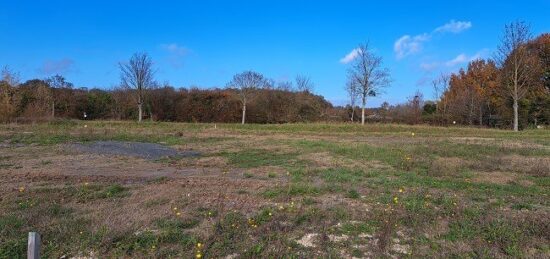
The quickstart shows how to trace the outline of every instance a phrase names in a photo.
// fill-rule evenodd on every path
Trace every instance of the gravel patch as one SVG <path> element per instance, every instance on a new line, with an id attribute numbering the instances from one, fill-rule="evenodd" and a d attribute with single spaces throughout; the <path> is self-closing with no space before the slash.
<path id="1" fill-rule="evenodd" d="M 200 153 L 195 151 L 180 151 L 163 145 L 151 143 L 132 142 L 110 141 L 97 141 L 90 143 L 83 144 L 81 143 L 69 144 L 69 148 L 78 152 L 89 153 L 104 155 L 113 155 L 132 156 L 152 160 L 156 160 L 164 158 L 172 158 L 195 157 L 200 156 Z"/>

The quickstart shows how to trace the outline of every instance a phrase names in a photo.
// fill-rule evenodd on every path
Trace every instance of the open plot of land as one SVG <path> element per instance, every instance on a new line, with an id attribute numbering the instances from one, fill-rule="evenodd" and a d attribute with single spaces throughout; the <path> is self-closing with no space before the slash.
<path id="1" fill-rule="evenodd" d="M 281 257 L 296 258 L 330 257 L 335 258 L 414 257 L 550 257 L 550 130 L 536 130 L 517 133 L 497 130 L 391 125 L 298 124 L 290 125 L 253 125 L 107 122 L 67 122 L 28 125 L 0 125 L 0 258 L 22 258 L 26 252 L 27 231 L 42 233 L 44 257 L 176 257 L 241 258 Z"/>

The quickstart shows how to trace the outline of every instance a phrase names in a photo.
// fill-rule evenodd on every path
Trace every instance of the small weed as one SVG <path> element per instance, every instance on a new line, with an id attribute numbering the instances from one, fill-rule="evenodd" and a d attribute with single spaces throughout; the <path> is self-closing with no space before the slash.
<path id="1" fill-rule="evenodd" d="M 360 197 L 360 195 L 356 190 L 352 189 L 353 190 L 349 190 L 346 195 L 347 198 L 355 199 L 359 199 Z"/>

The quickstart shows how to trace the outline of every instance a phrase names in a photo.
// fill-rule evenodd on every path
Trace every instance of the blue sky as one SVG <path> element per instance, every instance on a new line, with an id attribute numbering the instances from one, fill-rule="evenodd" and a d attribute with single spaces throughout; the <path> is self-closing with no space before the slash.
<path id="1" fill-rule="evenodd" d="M 534 35 L 550 31 L 550 0 L 516 1 L 302 1 L 211 1 L 56 1 L 0 0 L 0 66 L 7 65 L 20 73 L 23 80 L 46 77 L 58 73 L 63 75 L 77 86 L 108 88 L 119 83 L 119 74 L 117 63 L 126 60 L 135 52 L 147 52 L 153 57 L 157 71 L 156 77 L 159 82 L 167 81 L 177 87 L 199 86 L 204 87 L 224 87 L 234 74 L 246 70 L 256 70 L 275 80 L 291 80 L 298 74 L 310 75 L 316 86 L 315 92 L 336 104 L 344 104 L 347 99 L 344 89 L 347 66 L 344 59 L 359 44 L 368 41 L 390 70 L 394 81 L 382 96 L 369 100 L 369 106 L 377 106 L 384 101 L 395 103 L 403 102 L 418 89 L 429 99 L 433 96 L 428 82 L 441 72 L 456 71 L 470 60 L 479 57 L 491 57 L 498 43 L 504 24 L 519 19 L 530 22 Z"/>

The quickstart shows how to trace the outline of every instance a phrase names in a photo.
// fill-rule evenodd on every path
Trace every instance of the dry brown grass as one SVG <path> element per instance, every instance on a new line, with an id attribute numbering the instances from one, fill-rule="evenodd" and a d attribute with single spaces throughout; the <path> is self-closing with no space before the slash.
<path id="1" fill-rule="evenodd" d="M 468 163 L 463 159 L 454 157 L 455 158 L 438 158 L 432 161 L 428 171 L 428 175 L 436 177 L 449 176 L 458 176 L 464 168 L 468 167 Z"/>

